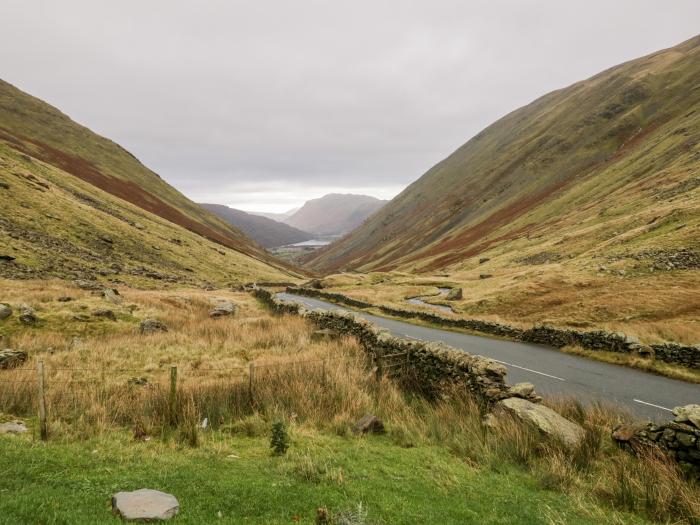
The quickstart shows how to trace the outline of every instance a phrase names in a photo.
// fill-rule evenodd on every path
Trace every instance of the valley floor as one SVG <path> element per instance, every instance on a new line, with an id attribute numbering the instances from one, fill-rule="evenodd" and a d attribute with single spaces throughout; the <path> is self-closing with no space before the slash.
<path id="1" fill-rule="evenodd" d="M 484 425 L 478 405 L 459 389 L 434 402 L 401 390 L 388 377 L 378 381 L 371 373 L 356 339 L 318 337 L 310 323 L 300 317 L 274 315 L 246 293 L 225 290 L 171 289 L 143 291 L 121 286 L 117 302 L 61 281 L 0 281 L 1 302 L 11 304 L 14 314 L 0 322 L 1 346 L 26 351 L 30 358 L 18 368 L 0 370 L 0 423 L 16 419 L 26 422 L 28 433 L 0 438 L 0 523 L 117 523 L 108 506 L 112 493 L 146 487 L 175 494 L 182 508 L 174 523 L 313 523 L 317 507 L 327 507 L 337 524 L 492 523 L 641 523 L 652 520 L 692 523 L 700 513 L 700 486 L 684 477 L 676 466 L 656 457 L 635 457 L 611 443 L 612 426 L 628 418 L 600 404 L 585 410 L 574 401 L 547 401 L 565 416 L 582 424 L 589 437 L 572 452 L 514 423 L 490 431 Z M 38 440 L 36 366 L 40 359 L 45 365 L 48 442 Z M 272 423 L 286 421 L 292 445 L 285 456 L 272 457 L 269 444 Z M 386 425 L 386 434 L 358 436 L 351 431 L 356 421 L 368 412 L 378 415 Z M 138 332 L 141 321 L 151 318 L 161 321 L 170 329 L 149 335 Z M 237 306 L 232 316 L 210 317 L 210 311 L 224 300 Z M 34 308 L 37 322 L 27 325 L 16 315 L 23 302 Z M 177 366 L 177 403 L 169 404 L 170 366 Z"/>

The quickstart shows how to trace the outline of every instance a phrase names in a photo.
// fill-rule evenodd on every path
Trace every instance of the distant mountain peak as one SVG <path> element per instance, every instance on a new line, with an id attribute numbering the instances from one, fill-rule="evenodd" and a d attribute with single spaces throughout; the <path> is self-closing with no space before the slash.
<path id="1" fill-rule="evenodd" d="M 284 221 L 287 224 L 305 231 L 324 236 L 332 236 L 346 234 L 356 228 L 388 202 L 368 195 L 331 193 L 308 201 L 295 213 Z"/>

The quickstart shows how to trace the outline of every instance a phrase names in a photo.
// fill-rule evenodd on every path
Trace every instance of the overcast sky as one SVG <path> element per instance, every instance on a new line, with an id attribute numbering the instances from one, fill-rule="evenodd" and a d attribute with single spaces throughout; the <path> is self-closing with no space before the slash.
<path id="1" fill-rule="evenodd" d="M 678 43 L 700 32 L 700 0 L 471 1 L 289 0 L 269 1 L 85 0 L 2 0 L 0 15 L 0 77 L 60 108 L 75 120 L 123 145 L 170 183 L 196 201 L 223 203 L 246 210 L 283 211 L 329 192 L 355 192 L 390 198 L 495 119 L 543 94 L 592 75 L 607 67 Z"/>

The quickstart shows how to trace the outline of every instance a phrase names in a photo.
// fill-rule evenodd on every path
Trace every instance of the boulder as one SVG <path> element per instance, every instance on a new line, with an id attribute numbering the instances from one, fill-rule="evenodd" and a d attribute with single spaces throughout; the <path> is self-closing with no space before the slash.
<path id="1" fill-rule="evenodd" d="M 56 300 L 59 302 L 69 302 L 73 300 L 73 297 L 67 296 L 61 296 Z"/>
<path id="2" fill-rule="evenodd" d="M 355 424 L 354 428 L 354 432 L 360 434 L 372 433 L 373 434 L 381 434 L 385 432 L 384 424 L 380 419 L 375 416 L 371 414 L 366 414 Z"/>
<path id="3" fill-rule="evenodd" d="M 27 305 L 20 305 L 20 312 L 19 319 L 21 323 L 29 325 L 35 324 L 38 320 L 34 309 Z"/>
<path id="4" fill-rule="evenodd" d="M 168 327 L 163 322 L 155 319 L 146 319 L 140 322 L 139 331 L 142 334 L 149 334 L 159 332 L 168 332 Z"/>
<path id="5" fill-rule="evenodd" d="M 234 314 L 236 310 L 236 306 L 230 301 L 226 300 L 218 302 L 214 308 L 214 309 L 210 311 L 209 316 L 212 318 L 217 318 L 221 317 L 230 316 Z"/>
<path id="6" fill-rule="evenodd" d="M 150 489 L 141 489 L 131 492 L 118 492 L 112 498 L 112 504 L 113 512 L 126 520 L 138 520 L 142 521 L 161 520 L 167 520 L 177 515 L 179 508 L 179 504 L 177 500 L 173 495 Z"/>
<path id="7" fill-rule="evenodd" d="M 524 382 L 513 385 L 509 390 L 509 394 L 513 397 L 525 398 L 526 399 L 531 397 L 534 393 L 534 384 L 527 382 Z"/>
<path id="8" fill-rule="evenodd" d="M 93 312 L 93 316 L 98 317 L 104 318 L 112 321 L 116 321 L 117 319 L 115 314 L 112 310 L 104 309 L 98 309 Z"/>
<path id="9" fill-rule="evenodd" d="M 28 429 L 24 423 L 20 421 L 13 421 L 11 422 L 0 423 L 0 435 L 7 434 L 21 434 L 26 433 Z"/>
<path id="10" fill-rule="evenodd" d="M 462 288 L 453 288 L 446 294 L 445 299 L 448 300 L 461 300 L 463 297 L 463 292 Z"/>
<path id="11" fill-rule="evenodd" d="M 81 289 L 88 290 L 97 291 L 103 288 L 99 282 L 82 279 L 77 279 L 73 281 L 74 285 Z"/>
<path id="12" fill-rule="evenodd" d="M 116 289 L 103 289 L 102 292 L 102 297 L 107 301 L 113 304 L 118 304 L 116 305 L 122 304 L 123 300 L 119 293 Z"/>
<path id="13" fill-rule="evenodd" d="M 700 430 L 700 405 L 696 404 L 693 404 L 684 406 L 673 408 L 674 422 L 679 423 L 684 423 L 688 422 Z"/>
<path id="14" fill-rule="evenodd" d="M 497 403 L 497 409 L 501 409 L 510 414 L 521 421 L 531 425 L 544 434 L 561 442 L 568 447 L 572 448 L 578 445 L 584 436 L 584 429 L 579 425 L 566 419 L 555 411 L 545 406 L 523 399 L 515 397 L 511 397 L 503 400 Z"/>
<path id="15" fill-rule="evenodd" d="M 11 316 L 13 311 L 9 304 L 1 303 L 0 306 L 0 320 L 3 320 Z"/>
<path id="16" fill-rule="evenodd" d="M 19 350 L 8 349 L 0 350 L 0 369 L 7 369 L 16 367 L 26 362 L 27 358 L 27 353 Z"/>

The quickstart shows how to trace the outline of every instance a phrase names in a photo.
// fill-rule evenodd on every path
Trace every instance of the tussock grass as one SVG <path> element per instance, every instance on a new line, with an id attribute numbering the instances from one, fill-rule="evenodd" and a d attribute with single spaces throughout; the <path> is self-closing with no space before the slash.
<path id="1" fill-rule="evenodd" d="M 438 448 L 449 451 L 451 457 L 479 471 L 503 475 L 515 469 L 527 472 L 542 490 L 562 491 L 574 497 L 583 512 L 602 501 L 615 509 L 634 512 L 655 520 L 692 523 L 700 514 L 700 488 L 660 455 L 652 453 L 636 457 L 615 447 L 609 436 L 616 423 L 632 420 L 630 415 L 603 404 L 584 406 L 572 399 L 548 399 L 546 403 L 584 427 L 586 434 L 582 444 L 572 451 L 505 416 L 492 425 L 485 425 L 483 407 L 457 386 L 437 402 L 404 390 L 387 377 L 375 380 L 356 341 L 349 338 L 320 341 L 312 340 L 313 326 L 297 316 L 274 316 L 246 294 L 186 290 L 169 292 L 123 290 L 124 305 L 113 308 L 134 310 L 134 317 L 121 316 L 99 335 L 104 321 L 99 321 L 77 346 L 60 346 L 74 336 L 72 325 L 59 322 L 62 308 L 74 308 L 102 300 L 52 282 L 47 288 L 14 283 L 8 299 L 44 306 L 42 326 L 12 331 L 12 346 L 30 351 L 31 360 L 21 368 L 0 372 L 0 380 L 31 381 L 36 375 L 34 367 L 38 359 L 45 361 L 50 440 L 58 444 L 93 439 L 129 428 L 137 441 L 147 438 L 175 442 L 188 449 L 206 446 L 217 435 L 269 439 L 271 422 L 286 421 L 293 443 L 281 468 L 283 474 L 304 482 L 342 487 L 348 481 L 345 469 L 326 453 L 321 454 L 313 447 L 297 447 L 298 441 L 326 435 L 355 441 L 351 428 L 358 417 L 371 412 L 383 419 L 387 429 L 386 446 L 408 449 Z M 0 383 L 0 413 L 26 418 L 35 433 L 36 389 L 34 382 Z M 225 296 L 240 307 L 233 318 L 213 320 L 208 317 L 211 296 Z M 170 332 L 143 336 L 136 331 L 139 318 L 156 317 L 170 325 Z M 174 429 L 168 417 L 169 366 L 178 366 L 178 387 Z M 54 295 L 74 293 L 77 300 L 67 306 L 54 302 Z M 439 484 L 455 483 L 438 472 Z M 254 365 L 251 399 L 249 367 Z M 129 380 L 145 377 L 145 386 Z"/>

